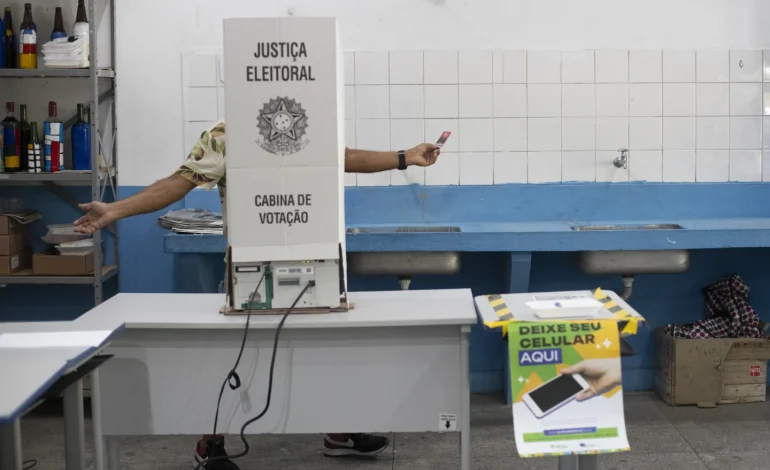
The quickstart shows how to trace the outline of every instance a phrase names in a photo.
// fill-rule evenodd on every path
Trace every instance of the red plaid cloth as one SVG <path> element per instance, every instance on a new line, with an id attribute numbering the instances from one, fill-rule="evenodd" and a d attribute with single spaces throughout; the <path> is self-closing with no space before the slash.
<path id="1" fill-rule="evenodd" d="M 708 286 L 703 291 L 706 302 L 707 319 L 697 321 L 691 325 L 682 325 L 668 324 L 665 329 L 666 334 L 679 338 L 699 339 L 704 338 L 757 338 L 764 337 L 759 327 L 759 319 L 757 313 L 748 303 L 750 290 L 738 274 L 734 274 Z"/>

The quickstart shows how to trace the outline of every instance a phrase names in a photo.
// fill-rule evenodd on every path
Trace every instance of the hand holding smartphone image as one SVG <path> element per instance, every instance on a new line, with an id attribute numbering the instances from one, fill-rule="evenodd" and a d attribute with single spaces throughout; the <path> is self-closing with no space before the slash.
<path id="1" fill-rule="evenodd" d="M 589 359 L 562 370 L 562 374 L 569 375 L 578 374 L 589 383 L 589 388 L 581 393 L 576 397 L 578 401 L 583 401 L 606 392 L 616 386 L 621 385 L 622 381 L 621 362 L 616 359 Z"/>
<path id="2" fill-rule="evenodd" d="M 572 375 L 558 375 L 552 379 L 527 393 L 523 397 L 523 401 L 537 418 L 542 418 L 570 402 L 590 389 L 590 384 L 578 374 Z"/>

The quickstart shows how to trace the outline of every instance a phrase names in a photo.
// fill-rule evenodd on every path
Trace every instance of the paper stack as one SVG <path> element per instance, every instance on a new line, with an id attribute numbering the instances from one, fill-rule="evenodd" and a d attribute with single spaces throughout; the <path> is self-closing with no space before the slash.
<path id="1" fill-rule="evenodd" d="M 160 227 L 170 229 L 177 233 L 202 234 L 223 234 L 223 223 L 222 214 L 202 209 L 187 208 L 175 211 L 171 211 L 158 219 Z"/>
<path id="2" fill-rule="evenodd" d="M 87 37 L 70 37 L 66 38 L 58 38 L 46 43 L 42 47 L 43 63 L 46 68 L 84 68 L 89 67 L 89 50 Z"/>

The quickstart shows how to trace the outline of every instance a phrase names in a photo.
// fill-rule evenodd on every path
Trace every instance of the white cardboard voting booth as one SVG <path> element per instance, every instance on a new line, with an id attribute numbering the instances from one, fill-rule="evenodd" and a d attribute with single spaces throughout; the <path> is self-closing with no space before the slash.
<path id="1" fill-rule="evenodd" d="M 227 194 L 226 215 L 231 262 L 235 267 L 236 284 L 258 283 L 246 274 L 239 279 L 239 266 L 270 261 L 273 277 L 298 273 L 296 289 L 276 281 L 264 296 L 274 299 L 272 307 L 286 308 L 301 290 L 306 281 L 315 280 L 315 286 L 310 290 L 315 299 L 298 303 L 298 307 L 339 307 L 341 266 L 344 261 L 344 90 L 342 54 L 339 45 L 336 22 L 333 18 L 250 18 L 224 20 L 225 95 L 227 135 Z"/>

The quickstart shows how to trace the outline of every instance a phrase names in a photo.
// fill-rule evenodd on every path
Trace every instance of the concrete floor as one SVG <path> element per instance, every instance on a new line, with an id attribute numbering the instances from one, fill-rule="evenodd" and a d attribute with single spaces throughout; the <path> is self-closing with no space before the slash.
<path id="1" fill-rule="evenodd" d="M 770 468 L 770 402 L 754 404 L 727 405 L 712 409 L 700 409 L 693 407 L 668 407 L 651 393 L 626 394 L 625 404 L 628 434 L 632 450 L 628 453 L 600 456 L 600 468 L 604 470 L 724 470 L 756 470 Z M 397 434 L 392 437 L 393 445 L 376 460 L 343 460 L 326 458 L 321 454 L 322 436 L 250 436 L 251 454 L 238 462 L 242 470 L 404 469 L 424 469 L 447 470 L 458 469 L 458 436 L 446 434 Z M 500 404 L 500 397 L 477 395 L 473 397 L 472 415 L 473 469 L 557 470 L 556 458 L 522 459 L 517 457 L 512 431 L 510 408 Z M 122 469 L 165 470 L 192 469 L 192 451 L 195 439 L 188 436 L 148 437 L 124 439 L 121 457 Z M 61 410 L 58 406 L 46 406 L 26 417 L 22 422 L 25 459 L 36 459 L 38 463 L 34 470 L 64 470 L 64 455 Z M 235 439 L 230 439 L 230 449 L 239 448 Z"/>

